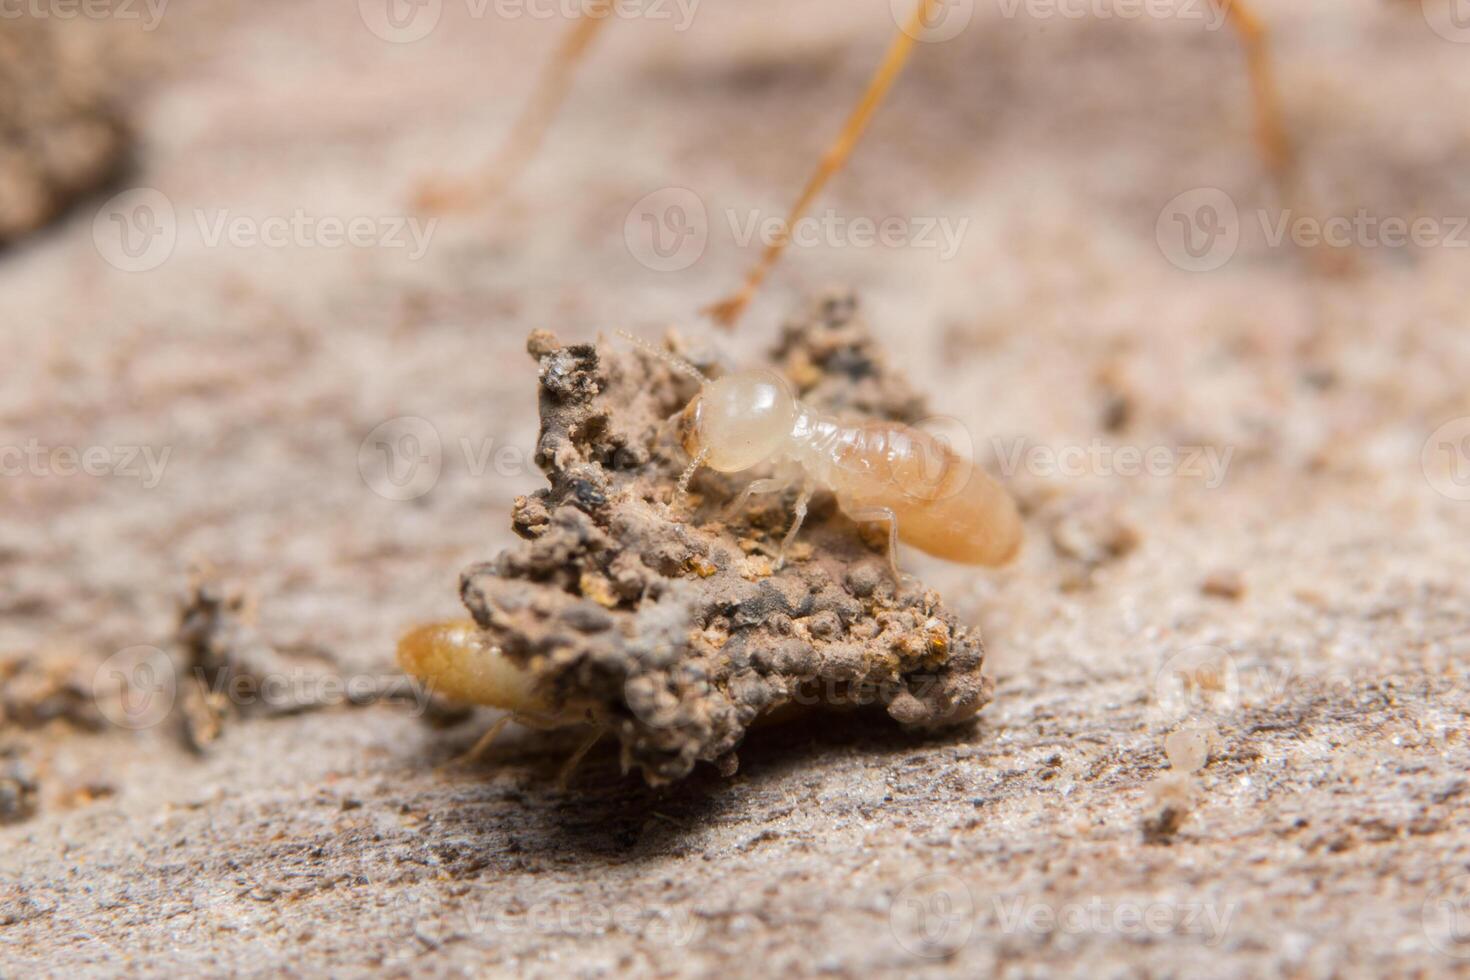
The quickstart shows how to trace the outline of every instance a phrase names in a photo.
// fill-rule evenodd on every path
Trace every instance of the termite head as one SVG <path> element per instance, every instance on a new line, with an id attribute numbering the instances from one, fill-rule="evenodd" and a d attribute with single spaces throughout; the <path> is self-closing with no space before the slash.
<path id="1" fill-rule="evenodd" d="M 779 454 L 788 444 L 798 413 L 797 401 L 784 379 L 771 370 L 752 370 L 738 373 L 707 383 L 680 415 L 680 433 L 684 448 L 695 459 L 703 458 L 704 464 L 719 472 L 735 472 L 753 467 Z"/>

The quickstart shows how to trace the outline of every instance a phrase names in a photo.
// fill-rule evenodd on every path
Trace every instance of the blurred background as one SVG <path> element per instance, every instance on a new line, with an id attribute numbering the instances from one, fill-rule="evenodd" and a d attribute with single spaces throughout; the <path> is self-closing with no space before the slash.
<path id="1" fill-rule="evenodd" d="M 1188 890 L 1176 858 L 1137 857 L 1135 825 L 1177 719 L 1148 713 L 1172 659 L 1221 650 L 1240 686 L 1212 728 L 1216 760 L 1201 775 L 1202 890 L 1239 906 L 1222 969 L 1397 967 L 1444 954 L 1420 910 L 1440 875 L 1466 870 L 1465 822 L 1441 794 L 1463 767 L 1463 657 L 1470 618 L 1470 332 L 1470 13 L 1461 0 L 1252 0 L 1269 31 L 1284 121 L 1297 152 L 1297 181 L 1285 190 L 1261 154 L 1240 40 L 1208 2 L 952 0 L 734 333 L 717 332 L 698 310 L 734 291 L 866 84 L 909 9 L 897 0 L 663 0 L 620 6 L 576 71 L 567 100 L 525 170 L 494 202 L 435 215 L 414 206 L 426 182 L 485 172 L 577 10 L 554 0 L 292 0 L 85 4 L 28 0 L 0 9 L 0 341 L 0 640 L 15 826 L 4 858 L 16 949 L 38 962 L 93 962 L 52 923 L 94 930 L 136 955 L 166 948 L 159 923 L 183 880 L 217 885 L 222 921 L 187 912 L 187 940 L 214 966 L 242 964 L 218 939 L 239 898 L 207 839 L 255 826 L 261 841 L 342 839 L 348 807 L 299 822 L 330 785 L 394 833 L 431 838 L 435 862 L 512 892 L 553 866 L 564 895 L 642 894 L 671 875 L 698 891 L 767 886 L 779 921 L 759 927 L 770 960 L 806 969 L 910 966 L 881 909 L 919 868 L 943 868 L 979 895 L 1006 875 L 997 826 L 1034 857 L 1035 895 L 1058 895 L 1048 860 L 1125 889 Z M 773 798 L 827 792 L 856 826 L 767 863 L 714 838 L 627 867 L 607 885 L 541 854 L 466 872 L 464 849 L 505 850 L 484 818 L 437 826 L 427 814 L 563 806 L 525 772 L 444 790 L 426 771 L 440 735 L 393 707 L 299 713 L 228 730 L 208 754 L 189 754 L 170 725 L 67 720 L 113 657 L 139 647 L 172 655 L 181 595 L 201 569 L 249 595 L 250 628 L 278 653 L 342 675 L 391 679 L 393 638 L 415 621 L 459 616 L 458 572 L 510 544 L 509 503 L 538 486 L 532 328 L 583 341 L 622 327 L 654 340 L 669 328 L 736 365 L 756 362 L 788 319 L 828 289 L 853 291 L 866 321 L 936 411 L 964 421 L 979 458 L 1007 480 L 1028 511 L 1028 548 L 1013 568 L 979 573 L 908 554 L 904 562 L 984 631 L 999 690 L 969 748 L 899 744 L 942 768 L 988 752 L 913 803 L 894 804 L 893 762 L 879 743 L 824 742 L 811 756 L 778 757 L 724 804 L 747 830 L 801 839 Z M 426 954 L 440 969 L 477 956 L 412 941 L 413 906 L 447 917 L 455 906 L 425 878 L 373 864 L 386 896 L 373 916 L 394 944 L 350 948 L 363 922 L 348 893 L 311 892 L 288 931 L 260 948 L 267 962 L 402 964 Z M 978 931 L 949 965 L 962 972 L 1035 956 L 1061 967 L 1102 955 L 1196 968 L 1199 945 L 1175 937 L 1132 955 L 1094 931 L 1059 949 L 1033 934 L 980 943 Z M 624 930 L 588 942 L 577 962 L 716 970 L 743 947 L 734 912 L 706 921 L 708 946 L 681 953 Z M 1336 880 L 1324 902 L 1340 924 L 1368 920 L 1388 935 L 1375 949 L 1269 886 L 1275 874 Z M 128 939 L 117 912 L 76 895 L 76 846 L 144 923 Z M 1339 799 L 1346 792 L 1403 852 L 1373 864 Z M 494 944 L 497 955 L 545 963 L 563 941 L 535 930 Z M 1060 752 L 1065 792 L 1018 788 L 1010 777 Z M 647 802 L 609 753 L 592 759 L 616 799 Z M 153 863 L 180 836 L 178 876 L 129 877 L 128 861 Z M 1313 846 L 1287 839 L 1299 811 L 1332 828 Z M 1419 692 L 1410 711 L 1376 698 L 1384 676 Z M 910 843 L 931 826 L 955 834 L 918 865 Z M 860 874 L 844 862 L 858 842 L 894 864 Z M 1401 843 L 1413 821 L 1440 821 L 1412 847 Z M 775 869 L 808 860 L 805 886 Z M 722 873 L 699 865 L 701 847 L 722 854 Z M 583 831 L 521 829 L 544 843 Z M 1336 865 L 1305 868 L 1337 840 Z M 844 804 L 843 782 L 875 800 Z"/>

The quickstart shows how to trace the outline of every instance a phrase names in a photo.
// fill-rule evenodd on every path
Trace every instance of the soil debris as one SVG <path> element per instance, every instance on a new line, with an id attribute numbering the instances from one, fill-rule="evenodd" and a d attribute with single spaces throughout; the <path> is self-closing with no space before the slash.
<path id="1" fill-rule="evenodd" d="M 381 700 L 410 701 L 441 725 L 463 717 L 463 708 L 430 702 L 425 692 L 415 688 L 406 678 L 350 677 L 342 674 L 330 652 L 309 646 L 305 649 L 271 642 L 258 626 L 257 600 L 247 589 L 221 581 L 210 572 L 197 571 L 180 605 L 179 622 L 174 639 L 179 692 L 172 708 L 184 743 L 195 752 L 204 753 L 219 739 L 232 719 L 239 717 L 276 717 L 341 706 L 361 706 Z"/>
<path id="2" fill-rule="evenodd" d="M 0 749 L 0 825 L 20 823 L 34 816 L 39 806 L 39 786 L 34 772 L 14 748 Z"/>
<path id="3" fill-rule="evenodd" d="M 942 606 L 939 595 L 908 578 L 896 588 L 883 557 L 837 509 L 830 493 L 816 495 L 798 549 L 778 572 L 770 558 L 790 518 L 790 497 L 760 498 L 727 522 L 720 514 L 751 474 L 732 478 L 702 470 L 686 499 L 675 499 L 675 484 L 686 463 L 669 420 L 694 396 L 696 383 L 648 354 L 589 344 L 566 345 L 540 330 L 529 337 L 528 350 L 539 362 L 541 427 L 536 457 L 551 486 L 515 502 L 511 524 L 526 542 L 462 575 L 462 598 L 477 622 L 509 658 L 533 672 L 545 697 L 559 709 L 583 709 L 620 740 L 624 767 L 639 766 L 651 783 L 682 778 L 702 759 L 734 773 L 734 751 L 755 719 L 787 705 L 879 705 L 904 726 L 929 727 L 970 719 L 989 699 L 981 638 Z M 771 357 L 809 404 L 846 415 L 913 420 L 923 415 L 923 399 L 889 369 L 860 318 L 851 295 L 822 298 L 808 315 L 786 324 Z"/>
<path id="4" fill-rule="evenodd" d="M 50 651 L 10 656 L 0 660 L 0 729 L 9 726 L 22 729 L 37 729 L 59 720 L 81 730 L 98 731 L 105 727 L 106 723 L 94 696 L 90 673 L 81 658 L 65 652 Z"/>
<path id="5" fill-rule="evenodd" d="M 1195 786 L 1190 777 L 1180 773 L 1171 773 L 1159 777 L 1149 788 L 1150 805 L 1142 822 L 1142 837 L 1146 844 L 1170 844 L 1195 806 Z"/>
<path id="6" fill-rule="evenodd" d="M 1245 585 L 1243 577 L 1237 569 L 1216 569 L 1207 574 L 1201 583 L 1201 593 L 1206 596 L 1231 600 L 1239 600 L 1245 594 Z"/>
<path id="7" fill-rule="evenodd" d="M 1060 561 L 1062 587 L 1064 591 L 1078 591 L 1094 587 L 1098 573 L 1107 566 L 1123 559 L 1137 548 L 1141 540 L 1140 531 L 1122 514 L 1121 505 L 1105 497 L 1084 494 L 1048 502 L 1039 515 L 1040 522 L 1048 528 L 1050 541 Z"/>
<path id="8" fill-rule="evenodd" d="M 229 699 L 228 690 L 240 679 L 258 679 L 268 668 L 262 660 L 274 660 L 274 653 L 260 641 L 253 627 L 254 614 L 253 601 L 243 592 L 206 577 L 197 577 L 181 606 L 176 640 L 182 659 L 182 683 L 175 709 L 184 743 L 196 752 L 204 752 L 219 738 L 229 717 L 242 706 Z"/>

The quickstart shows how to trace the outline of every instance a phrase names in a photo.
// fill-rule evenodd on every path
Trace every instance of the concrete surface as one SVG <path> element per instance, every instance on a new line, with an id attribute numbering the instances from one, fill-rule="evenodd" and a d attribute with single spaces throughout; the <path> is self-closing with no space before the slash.
<path id="1" fill-rule="evenodd" d="M 0 975 L 142 973 L 653 975 L 1368 976 L 1466 972 L 1470 886 L 1465 657 L 1470 641 L 1467 340 L 1470 50 L 1432 4 L 1261 0 L 1316 214 L 1429 220 L 1419 245 L 1375 246 L 1360 221 L 1347 270 L 1327 275 L 1323 249 L 1271 243 L 1281 206 L 1255 152 L 1241 55 L 1230 34 L 1181 17 L 1067 17 L 980 1 L 956 38 L 922 47 L 854 162 L 818 205 L 842 218 L 898 218 L 909 245 L 864 247 L 841 220 L 794 250 L 733 338 L 711 332 L 694 311 L 735 286 L 751 253 L 735 240 L 752 215 L 778 216 L 890 38 L 887 3 L 702 3 L 687 31 L 648 18 L 610 25 L 536 163 L 501 211 L 409 228 L 404 204 L 426 176 L 469 169 L 492 153 L 560 26 L 447 1 L 436 29 L 414 44 L 381 41 L 350 3 L 271 1 L 170 9 L 141 40 L 159 67 L 133 106 L 141 142 L 123 217 L 172 215 L 173 248 L 123 244 L 101 198 L 0 257 L 5 380 L 0 386 L 0 446 L 37 448 L 0 487 L 0 652 L 30 664 L 5 683 L 18 705 L 3 738 L 38 788 L 36 815 L 0 829 Z M 168 644 L 190 567 L 204 562 L 255 597 L 259 629 L 326 701 L 328 678 L 390 682 L 393 638 L 412 622 L 457 615 L 457 574 L 508 544 L 510 500 L 541 484 L 532 466 L 535 379 L 521 350 L 532 327 L 573 339 L 674 323 L 738 363 L 772 341 L 778 319 L 827 282 L 857 287 L 876 333 L 939 410 L 957 416 L 1028 506 L 1028 546 L 1015 566 L 983 575 L 912 557 L 917 571 L 984 632 L 997 691 L 975 728 L 927 739 L 868 715 L 816 719 L 752 734 L 733 780 L 708 768 L 656 792 L 595 750 L 566 792 L 554 784 L 567 739 L 520 731 L 476 769 L 435 769 L 471 743 L 490 717 L 436 730 L 404 703 L 257 716 L 230 723 L 204 756 L 191 755 L 149 699 L 104 703 L 127 727 L 78 724 L 93 677 L 128 676 Z M 687 269 L 654 270 L 643 215 L 670 220 L 668 187 L 686 188 L 705 209 L 707 245 Z M 1175 213 L 1200 224 L 1227 212 L 1237 212 L 1239 245 L 1183 251 Z M 1203 770 L 1171 771 L 1163 738 L 1184 729 L 1212 743 Z M 427 420 L 440 446 L 373 443 L 377 425 L 405 415 Z M 363 218 L 376 247 L 330 247 L 321 218 Z M 944 222 L 961 231 L 953 255 L 920 242 Z M 94 472 L 69 475 L 65 447 L 92 454 Z"/>

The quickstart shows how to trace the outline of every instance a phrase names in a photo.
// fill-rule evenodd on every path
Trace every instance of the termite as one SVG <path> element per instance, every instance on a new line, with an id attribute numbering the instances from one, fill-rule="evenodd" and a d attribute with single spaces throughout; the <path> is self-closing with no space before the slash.
<path id="1" fill-rule="evenodd" d="M 974 565 L 998 565 L 1009 561 L 1020 548 L 1021 520 L 1010 494 L 972 463 L 930 433 L 889 420 L 848 424 L 803 404 L 782 376 L 767 369 L 745 370 L 711 381 L 691 363 L 624 333 L 624 337 L 700 383 L 700 391 L 676 417 L 681 442 L 692 459 L 676 484 L 682 495 L 701 465 L 727 474 L 775 463 L 789 475 L 753 480 L 743 490 L 729 510 L 737 513 L 753 494 L 786 489 L 798 474 L 801 482 L 793 521 L 781 544 L 782 555 L 799 532 L 817 484 L 832 489 L 843 512 L 854 521 L 882 521 L 888 524 L 888 559 L 897 582 L 897 545 L 900 540 L 937 557 Z M 460 620 L 416 626 L 399 640 L 397 658 L 404 671 L 451 699 L 507 711 L 462 759 L 477 759 L 511 720 L 540 730 L 588 725 L 587 737 L 562 770 L 562 783 L 607 728 L 588 707 L 571 704 L 554 706 L 537 687 L 535 669 L 512 662 L 476 622 Z"/>
<path id="2" fill-rule="evenodd" d="M 497 708 L 508 713 L 493 723 L 469 751 L 454 761 L 467 762 L 478 759 L 511 721 L 539 730 L 551 730 L 591 724 L 590 732 L 563 767 L 559 781 L 564 785 L 577 765 L 604 733 L 587 712 L 569 706 L 556 710 L 538 692 L 532 672 L 517 665 L 492 643 L 478 624 L 468 619 L 422 624 L 405 633 L 397 645 L 399 667 L 438 694 L 459 702 Z"/>
<path id="3" fill-rule="evenodd" d="M 711 381 L 691 364 L 623 332 L 625 338 L 699 382 L 702 388 L 679 415 L 680 441 L 692 460 L 677 484 L 682 494 L 701 465 L 723 473 L 736 473 L 771 463 L 786 474 L 749 482 L 729 511 L 739 513 L 752 494 L 782 491 L 800 481 L 793 520 L 781 544 L 777 565 L 805 521 L 808 505 L 818 484 L 832 491 L 842 512 L 854 521 L 887 523 L 889 568 L 898 581 L 897 547 L 899 540 L 936 557 L 965 564 L 993 566 L 1008 563 L 1020 549 L 1022 526 L 1016 504 L 1006 490 L 943 440 L 928 432 L 894 421 L 872 420 L 851 424 L 802 404 L 782 375 L 768 369 L 745 370 Z"/>

